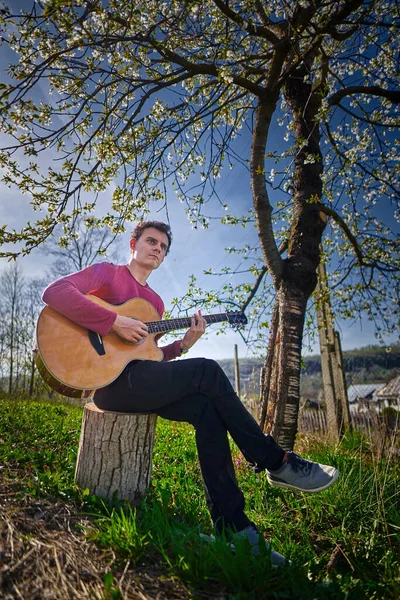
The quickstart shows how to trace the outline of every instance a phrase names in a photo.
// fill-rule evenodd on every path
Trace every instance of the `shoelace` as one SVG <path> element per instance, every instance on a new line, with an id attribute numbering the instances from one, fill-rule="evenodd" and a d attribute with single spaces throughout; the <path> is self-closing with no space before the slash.
<path id="1" fill-rule="evenodd" d="M 288 461 L 292 467 L 295 472 L 300 471 L 304 473 L 306 475 L 310 473 L 312 465 L 310 462 L 302 458 L 296 454 L 294 453 L 289 453 L 288 460 Z"/>

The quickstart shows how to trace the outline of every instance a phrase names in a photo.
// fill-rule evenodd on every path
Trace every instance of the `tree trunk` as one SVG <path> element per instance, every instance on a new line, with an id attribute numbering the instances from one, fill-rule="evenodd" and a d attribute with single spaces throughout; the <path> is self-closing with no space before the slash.
<path id="1" fill-rule="evenodd" d="M 334 324 L 329 295 L 326 283 L 326 273 L 324 265 L 320 264 L 318 269 L 319 279 L 317 291 L 317 314 L 319 335 L 324 398 L 326 406 L 328 430 L 329 435 L 337 441 L 351 425 L 350 416 L 340 340 L 338 332 L 334 330 Z"/>
<path id="2" fill-rule="evenodd" d="M 83 489 L 89 488 L 90 493 L 109 499 L 116 495 L 121 499 L 127 500 L 132 503 L 138 503 L 150 485 L 151 478 L 153 445 L 157 415 L 153 414 L 142 414 L 118 413 L 100 410 L 92 402 L 85 405 L 76 467 L 75 480 L 78 486 Z"/>
<path id="3" fill-rule="evenodd" d="M 337 363 L 337 375 L 336 384 L 338 396 L 342 405 L 342 412 L 344 427 L 346 429 L 351 429 L 352 426 L 350 412 L 348 397 L 346 380 L 344 368 L 343 355 L 339 333 L 335 330 L 335 355 Z"/>
<path id="4" fill-rule="evenodd" d="M 30 361 L 30 373 L 29 392 L 29 397 L 32 397 L 33 395 L 34 388 L 35 372 L 35 362 L 32 355 L 32 357 Z"/>
<path id="5" fill-rule="evenodd" d="M 285 89 L 285 97 L 292 111 L 295 136 L 298 143 L 294 160 L 294 171 L 292 180 L 293 194 L 293 212 L 288 237 L 288 249 L 287 258 L 282 260 L 271 237 L 270 215 L 272 211 L 266 192 L 262 193 L 262 186 L 254 166 L 261 163 L 260 149 L 263 129 L 259 121 L 265 120 L 264 131 L 268 130 L 268 111 L 258 111 L 253 137 L 253 194 L 261 247 L 276 290 L 276 299 L 272 318 L 270 339 L 265 366 L 264 388 L 261 392 L 261 426 L 269 433 L 286 449 L 292 449 L 295 441 L 300 395 L 300 371 L 302 340 L 307 302 L 314 290 L 317 280 L 316 270 L 320 259 L 320 243 L 327 219 L 320 209 L 320 201 L 322 194 L 322 159 L 320 149 L 320 135 L 317 115 L 321 100 L 318 89 L 314 91 L 308 81 L 306 68 L 303 64 L 288 80 Z"/>
<path id="6" fill-rule="evenodd" d="M 297 294 L 292 294 L 290 289 L 282 289 L 277 296 L 274 314 L 275 314 L 274 327 L 271 333 L 267 357 L 265 364 L 265 374 L 261 400 L 263 409 L 261 413 L 260 425 L 264 430 L 272 435 L 282 447 L 288 450 L 293 448 L 298 426 L 297 427 L 300 392 L 300 376 L 302 339 L 307 298 Z"/>
<path id="7" fill-rule="evenodd" d="M 13 390 L 13 382 L 14 360 L 14 311 L 12 306 L 11 320 L 10 327 L 10 334 L 9 357 L 9 372 L 8 389 L 8 393 L 11 394 Z"/>

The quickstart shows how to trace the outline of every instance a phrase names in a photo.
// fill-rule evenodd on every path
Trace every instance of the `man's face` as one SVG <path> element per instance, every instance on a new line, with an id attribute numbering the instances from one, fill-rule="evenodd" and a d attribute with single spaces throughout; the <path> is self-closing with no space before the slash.
<path id="1" fill-rule="evenodd" d="M 154 269 L 158 268 L 163 261 L 167 252 L 169 243 L 167 235 L 153 227 L 145 228 L 138 240 L 131 240 L 130 244 L 133 256 L 137 263 L 146 268 Z"/>

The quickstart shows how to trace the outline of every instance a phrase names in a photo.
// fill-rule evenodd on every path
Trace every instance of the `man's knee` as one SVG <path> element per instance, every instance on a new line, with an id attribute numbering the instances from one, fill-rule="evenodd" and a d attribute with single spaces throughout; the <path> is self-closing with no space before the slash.
<path id="1" fill-rule="evenodd" d="M 203 380 L 208 390 L 212 391 L 214 395 L 218 396 L 222 394 L 231 393 L 233 390 L 232 386 L 227 376 L 224 371 L 218 363 L 218 362 L 212 359 L 205 359 L 204 370 L 204 376 Z"/>
<path id="2" fill-rule="evenodd" d="M 216 396 L 232 392 L 232 387 L 228 378 L 218 363 L 218 362 L 212 359 L 204 358 L 194 358 L 186 360 L 188 368 L 192 368 L 192 384 L 194 384 L 196 391 L 207 395 Z"/>
<path id="3" fill-rule="evenodd" d="M 195 358 L 193 359 L 187 359 L 187 363 L 195 367 L 194 373 L 199 373 L 202 379 L 213 381 L 220 375 L 223 377 L 226 377 L 224 373 L 218 362 L 212 359 L 204 358 Z"/>
<path id="4" fill-rule="evenodd" d="M 191 363 L 197 366 L 202 366 L 210 368 L 220 368 L 218 362 L 212 359 L 201 357 L 197 358 L 193 358 L 185 359 L 185 362 L 189 364 Z"/>
<path id="5" fill-rule="evenodd" d="M 214 370 L 222 370 L 218 362 L 212 359 L 205 358 L 206 367 L 209 369 Z"/>

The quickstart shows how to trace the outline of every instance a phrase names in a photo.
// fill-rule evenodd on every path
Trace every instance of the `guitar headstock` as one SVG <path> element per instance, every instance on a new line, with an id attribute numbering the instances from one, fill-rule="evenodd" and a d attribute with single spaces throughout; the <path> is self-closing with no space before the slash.
<path id="1" fill-rule="evenodd" d="M 247 318 L 243 312 L 227 312 L 227 315 L 229 324 L 237 328 L 241 327 L 247 324 Z"/>

